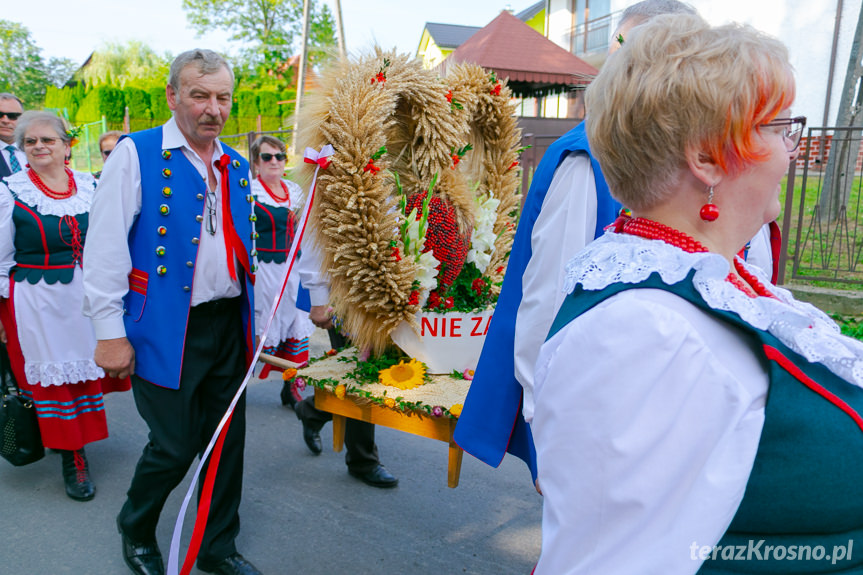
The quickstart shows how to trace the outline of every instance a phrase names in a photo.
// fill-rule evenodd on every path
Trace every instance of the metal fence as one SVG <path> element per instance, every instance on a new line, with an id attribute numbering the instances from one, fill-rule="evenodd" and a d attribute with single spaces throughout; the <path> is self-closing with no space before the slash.
<path id="1" fill-rule="evenodd" d="M 790 169 L 787 182 L 783 226 L 783 256 L 790 261 L 790 280 L 810 282 L 815 281 L 863 288 L 863 187 L 860 174 L 863 132 L 858 128 L 813 127 L 808 129 L 799 159 Z M 780 272 L 788 271 L 786 262 L 781 262 Z M 782 273 L 780 283 L 785 279 Z"/>

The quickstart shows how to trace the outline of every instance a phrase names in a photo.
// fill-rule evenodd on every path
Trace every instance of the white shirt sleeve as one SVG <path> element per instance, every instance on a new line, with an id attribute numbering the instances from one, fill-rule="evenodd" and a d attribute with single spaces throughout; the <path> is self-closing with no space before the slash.
<path id="1" fill-rule="evenodd" d="M 588 155 L 579 153 L 567 155 L 556 170 L 531 235 L 532 254 L 522 279 L 523 298 L 517 313 L 514 339 L 515 355 L 514 359 L 515 375 L 523 388 L 523 413 L 528 423 L 533 417 L 533 388 L 534 368 L 540 347 L 545 340 L 558 309 L 565 295 L 563 291 L 566 264 L 576 253 L 593 240 L 596 223 L 597 201 L 593 170 Z"/>
<path id="2" fill-rule="evenodd" d="M 125 337 L 125 328 L 123 320 L 123 298 L 128 290 L 128 275 L 132 270 L 132 264 L 127 238 L 134 221 L 141 208 L 141 177 L 137 151 L 132 138 L 123 138 L 112 152 L 110 161 L 106 163 L 92 202 L 83 257 L 83 274 L 84 291 L 83 314 L 91 318 L 97 340 Z"/>
<path id="3" fill-rule="evenodd" d="M 769 224 L 765 224 L 759 230 L 757 234 L 752 238 L 746 260 L 748 264 L 757 267 L 769 278 L 773 275 L 773 265 L 772 248 L 770 239 L 771 235 Z"/>
<path id="4" fill-rule="evenodd" d="M 302 286 L 309 291 L 311 306 L 317 306 L 327 305 L 329 301 L 329 281 L 327 275 L 321 271 L 321 255 L 314 235 L 311 230 L 307 229 L 304 234 L 300 247 L 302 251 L 297 270 Z"/>
<path id="5" fill-rule="evenodd" d="M 9 190 L 4 184 L 0 184 L 0 297 L 9 298 L 9 273 L 11 269 L 15 264 L 15 251 L 14 244 L 15 228 L 12 217 L 14 208 L 14 200 Z"/>
<path id="6" fill-rule="evenodd" d="M 536 406 L 532 429 L 538 456 L 539 482 L 543 489 L 542 551 L 536 575 L 617 574 L 648 573 L 681 575 L 695 573 L 701 566 L 700 548 L 715 545 L 727 529 L 741 502 L 757 451 L 764 420 L 764 407 L 768 384 L 766 367 L 755 353 L 757 341 L 671 293 L 660 290 L 637 289 L 615 295 L 574 320 L 541 347 L 536 374 Z"/>

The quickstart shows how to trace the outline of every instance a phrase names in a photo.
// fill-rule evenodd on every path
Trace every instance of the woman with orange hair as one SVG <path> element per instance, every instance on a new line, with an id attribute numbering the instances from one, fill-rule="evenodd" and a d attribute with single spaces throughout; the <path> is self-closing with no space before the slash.
<path id="1" fill-rule="evenodd" d="M 570 261 L 566 268 L 568 292 L 537 361 L 533 429 L 538 458 L 538 479 L 544 495 L 542 552 L 535 574 L 847 573 L 863 570 L 863 407 L 863 343 L 843 336 L 826 315 L 770 283 L 769 277 L 737 255 L 759 228 L 779 215 L 780 182 L 797 153 L 804 120 L 790 115 L 796 87 L 784 45 L 750 28 L 732 25 L 712 28 L 695 16 L 661 16 L 634 30 L 587 91 L 587 134 L 614 197 L 632 211 Z"/>

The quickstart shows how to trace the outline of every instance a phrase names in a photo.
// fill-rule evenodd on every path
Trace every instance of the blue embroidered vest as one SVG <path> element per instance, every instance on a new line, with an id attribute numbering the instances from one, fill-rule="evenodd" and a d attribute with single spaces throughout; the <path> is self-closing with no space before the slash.
<path id="1" fill-rule="evenodd" d="M 41 214 L 32 206 L 21 201 L 13 192 L 15 202 L 12 217 L 15 228 L 14 244 L 16 265 L 10 270 L 10 278 L 17 282 L 27 281 L 33 285 L 43 278 L 47 284 L 61 283 L 67 284 L 72 281 L 75 267 L 82 265 L 81 257 L 90 215 L 86 212 L 74 215 L 58 216 Z"/>
<path id="2" fill-rule="evenodd" d="M 597 200 L 595 237 L 602 235 L 604 227 L 612 223 L 621 207 L 611 196 L 598 163 L 591 155 L 585 131 L 585 125 L 583 121 L 551 145 L 545 153 L 535 173 L 520 216 L 502 288 L 471 386 L 454 434 L 455 441 L 467 452 L 491 466 L 497 467 L 507 451 L 523 459 L 531 470 L 532 476 L 536 480 L 536 455 L 530 430 L 521 413 L 522 388 L 514 374 L 514 342 L 516 315 L 522 299 L 522 278 L 531 256 L 531 234 L 556 170 L 568 153 L 584 153 L 590 158 L 594 174 Z"/>
<path id="3" fill-rule="evenodd" d="M 765 420 L 755 460 L 742 501 L 727 531 L 716 546 L 716 553 L 704 562 L 698 573 L 704 575 L 732 574 L 863 573 L 863 417 L 863 389 L 838 377 L 821 364 L 808 362 L 768 332 L 757 329 L 733 313 L 710 308 L 693 285 L 692 272 L 685 280 L 673 285 L 664 284 L 656 272 L 640 284 L 614 284 L 598 291 L 584 291 L 580 285 L 566 298 L 552 327 L 549 338 L 573 319 L 615 294 L 628 289 L 651 288 L 667 290 L 689 301 L 710 315 L 752 334 L 760 341 L 770 380 L 765 411 Z"/>
<path id="4" fill-rule="evenodd" d="M 141 210 L 129 233 L 129 245 L 133 268 L 129 278 L 129 291 L 124 300 L 126 334 L 136 353 L 136 374 L 149 382 L 171 389 L 179 389 L 183 354 L 199 240 L 204 232 L 206 184 L 192 164 L 186 159 L 181 149 L 162 150 L 162 127 L 128 135 L 134 141 L 139 157 L 142 194 Z M 235 228 L 245 248 L 237 272 L 242 288 L 242 319 L 247 348 L 247 362 L 254 353 L 253 303 L 254 244 L 255 234 L 251 204 L 253 200 L 248 183 L 249 165 L 237 152 L 222 144 L 224 152 L 231 157 L 229 173 L 230 208 Z M 218 214 L 218 225 L 222 225 L 221 214 Z"/>

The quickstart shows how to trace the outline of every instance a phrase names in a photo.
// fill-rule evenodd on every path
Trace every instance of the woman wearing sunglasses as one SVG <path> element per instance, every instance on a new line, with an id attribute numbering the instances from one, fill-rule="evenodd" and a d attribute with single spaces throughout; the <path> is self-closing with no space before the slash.
<path id="1" fill-rule="evenodd" d="M 71 171 L 65 164 L 70 152 L 71 139 L 62 120 L 52 113 L 29 111 L 20 116 L 15 132 L 16 144 L 26 153 L 26 168 L 4 179 L 0 187 L 0 339 L 7 342 L 13 372 L 20 387 L 34 402 L 44 446 L 61 452 L 63 475 L 67 496 L 84 502 L 93 498 L 95 492 L 83 446 L 108 436 L 103 400 L 104 392 L 129 390 L 129 381 L 108 378 L 92 359 L 96 342 L 90 322 L 82 313 L 82 253 L 95 181 L 89 174 Z"/>
<path id="2" fill-rule="evenodd" d="M 255 293 L 256 335 L 261 336 L 271 311 L 274 298 L 281 288 L 283 277 L 288 265 L 287 257 L 293 241 L 296 229 L 296 213 L 302 202 L 303 194 L 301 187 L 295 183 L 283 178 L 286 164 L 286 148 L 284 142 L 274 137 L 265 135 L 258 138 L 251 146 L 250 153 L 257 177 L 252 184 L 252 192 L 255 197 L 256 230 L 259 236 L 256 242 L 259 266 L 256 276 Z M 268 345 L 263 352 L 298 363 L 308 361 L 309 337 L 315 330 L 314 324 L 309 320 L 308 313 L 297 308 L 296 304 L 299 288 L 299 276 L 295 270 L 290 279 L 267 337 Z M 281 397 L 283 405 L 293 405 L 301 399 L 297 390 L 286 382 Z M 266 365 L 260 375 L 265 379 L 274 367 Z"/>

